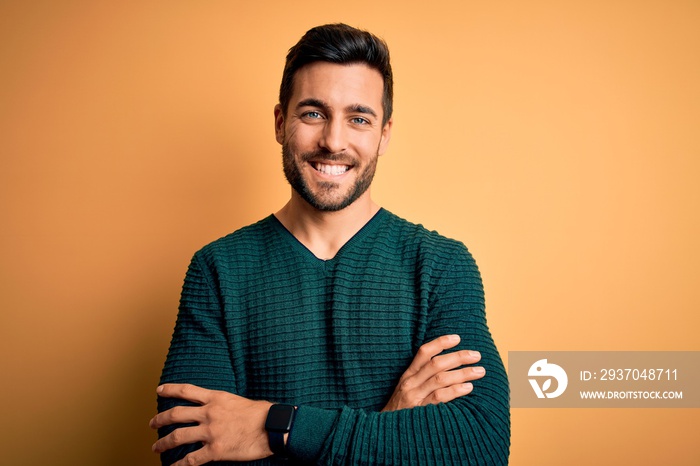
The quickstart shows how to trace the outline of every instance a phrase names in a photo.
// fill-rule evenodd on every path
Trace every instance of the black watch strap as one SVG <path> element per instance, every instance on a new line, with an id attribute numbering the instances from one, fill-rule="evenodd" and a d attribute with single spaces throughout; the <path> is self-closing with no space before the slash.
<path id="1" fill-rule="evenodd" d="M 297 408 L 295 406 L 286 404 L 273 404 L 269 410 L 265 425 L 265 428 L 268 433 L 269 444 L 272 452 L 276 455 L 286 457 L 287 455 L 287 449 L 284 436 L 290 432 L 293 424 Z"/>
<path id="2" fill-rule="evenodd" d="M 280 456 L 286 456 L 286 447 L 284 439 L 285 433 L 282 432 L 268 431 L 269 442 L 270 448 L 275 455 Z"/>

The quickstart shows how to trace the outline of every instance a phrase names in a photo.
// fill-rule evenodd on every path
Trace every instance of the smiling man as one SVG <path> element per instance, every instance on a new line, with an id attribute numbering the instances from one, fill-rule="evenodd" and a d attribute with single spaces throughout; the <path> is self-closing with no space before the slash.
<path id="1" fill-rule="evenodd" d="M 482 285 L 476 265 L 464 245 L 401 219 L 374 203 L 369 192 L 379 157 L 387 150 L 392 128 L 393 78 L 386 44 L 372 34 L 341 24 L 314 27 L 290 50 L 283 75 L 279 103 L 274 109 L 276 139 L 282 146 L 284 173 L 292 188 L 289 202 L 273 215 L 210 244 L 195 254 L 186 276 L 177 323 L 159 387 L 159 413 L 150 421 L 161 437 L 154 445 L 164 464 L 204 464 L 211 461 L 253 464 L 505 464 L 508 460 L 510 429 L 507 377 L 486 324 Z"/>
<path id="2" fill-rule="evenodd" d="M 348 207 L 364 196 L 356 205 L 368 204 L 369 196 L 368 191 L 376 169 L 378 156 L 384 153 L 389 140 L 392 120 L 385 121 L 377 114 L 382 114 L 383 79 L 379 72 L 362 63 L 342 65 L 317 61 L 301 69 L 296 74 L 296 87 L 292 97 L 293 109 L 282 110 L 282 105 L 278 104 L 275 109 L 277 141 L 283 146 L 284 172 L 293 189 L 310 206 L 320 211 L 338 211 Z M 302 174 L 307 170 L 307 178 Z"/>

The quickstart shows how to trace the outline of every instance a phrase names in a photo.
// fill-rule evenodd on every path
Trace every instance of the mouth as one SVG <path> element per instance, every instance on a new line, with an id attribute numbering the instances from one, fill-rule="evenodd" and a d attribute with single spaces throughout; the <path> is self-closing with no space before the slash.
<path id="1" fill-rule="evenodd" d="M 350 170 L 351 166 L 342 164 L 330 164 L 318 162 L 310 161 L 309 163 L 314 169 L 320 173 L 327 175 L 336 176 L 342 175 Z"/>

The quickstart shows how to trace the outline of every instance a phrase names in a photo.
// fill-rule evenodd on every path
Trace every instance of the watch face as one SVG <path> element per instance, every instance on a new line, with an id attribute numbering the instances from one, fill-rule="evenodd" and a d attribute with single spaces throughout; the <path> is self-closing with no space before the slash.
<path id="1" fill-rule="evenodd" d="M 293 405 L 276 404 L 271 406 L 268 415 L 265 426 L 265 429 L 269 431 L 284 432 L 290 432 L 291 427 L 295 410 Z"/>

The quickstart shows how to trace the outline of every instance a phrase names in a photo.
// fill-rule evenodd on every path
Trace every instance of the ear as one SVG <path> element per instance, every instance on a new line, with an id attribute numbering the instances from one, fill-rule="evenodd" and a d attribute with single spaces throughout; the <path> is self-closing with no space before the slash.
<path id="1" fill-rule="evenodd" d="M 378 148 L 378 155 L 382 155 L 386 152 L 391 136 L 391 131 L 393 123 L 393 118 L 390 118 L 384 126 L 382 132 L 380 142 Z"/>
<path id="2" fill-rule="evenodd" d="M 276 139 L 279 144 L 283 144 L 285 131 L 284 130 L 284 115 L 280 104 L 277 104 L 274 109 L 275 123 L 275 133 Z"/>

